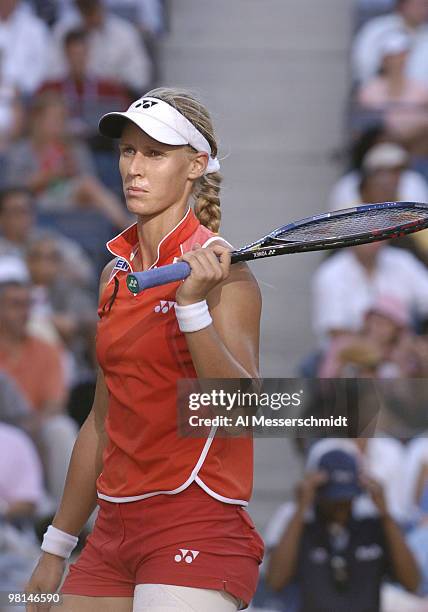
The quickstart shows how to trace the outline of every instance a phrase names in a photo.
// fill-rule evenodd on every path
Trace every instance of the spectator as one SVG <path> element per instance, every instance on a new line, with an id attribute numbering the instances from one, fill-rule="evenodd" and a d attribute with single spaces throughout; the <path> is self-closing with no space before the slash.
<path id="1" fill-rule="evenodd" d="M 64 52 L 67 66 L 65 77 L 55 81 L 48 81 L 42 85 L 41 91 L 54 91 L 62 95 L 67 105 L 71 121 L 70 125 L 72 134 L 88 138 L 98 138 L 98 125 L 99 117 L 111 110 L 121 110 L 129 106 L 130 100 L 126 88 L 116 81 L 99 78 L 91 74 L 88 68 L 89 52 L 89 46 L 88 33 L 82 29 L 68 30 L 64 38 Z"/>
<path id="2" fill-rule="evenodd" d="M 428 54 L 428 36 L 423 36 L 415 47 L 409 59 L 407 70 L 409 77 L 428 87 L 428 76 L 427 72 Z"/>
<path id="3" fill-rule="evenodd" d="M 129 216 L 124 207 L 117 197 L 103 186 L 96 177 L 90 153 L 83 143 L 71 140 L 67 131 L 67 112 L 62 98 L 50 91 L 37 97 L 33 105 L 30 120 L 30 131 L 29 138 L 18 143 L 9 151 L 5 173 L 8 184 L 18 184 L 22 180 L 36 197 L 39 208 L 44 211 L 59 212 L 77 208 L 94 208 L 104 215 L 111 223 L 120 228 L 129 225 Z"/>
<path id="4" fill-rule="evenodd" d="M 30 309 L 30 289 L 23 279 L 15 274 L 15 281 L 10 278 L 0 283 L 0 369 L 10 375 L 24 394 L 39 419 L 41 444 L 43 452 L 43 458 L 48 480 L 48 490 L 58 502 L 61 496 L 67 468 L 76 434 L 76 427 L 69 417 L 65 414 L 64 409 L 67 392 L 64 382 L 64 375 L 60 356 L 55 348 L 44 342 L 28 335 L 26 331 Z"/>
<path id="5" fill-rule="evenodd" d="M 24 432 L 12 426 L 0 422 L 0 590 L 5 591 L 23 591 L 26 581 L 39 555 L 33 523 L 35 512 L 39 511 L 45 499 L 42 480 L 42 467 L 34 445 Z M 1 611 L 6 609 L 0 606 Z"/>
<path id="6" fill-rule="evenodd" d="M 418 201 L 423 202 L 428 201 L 428 184 L 422 175 L 408 169 L 409 155 L 403 147 L 391 142 L 378 143 L 366 153 L 362 160 L 360 169 L 355 169 L 340 179 L 333 189 L 330 198 L 329 210 L 337 210 L 360 204 L 362 201 L 366 202 L 367 193 L 361 193 L 361 185 L 363 177 L 377 171 L 387 171 L 390 178 L 389 185 L 393 185 L 394 199 L 405 201 Z M 373 180 L 369 188 L 377 181 Z M 392 192 L 391 186 L 388 191 Z"/>
<path id="7" fill-rule="evenodd" d="M 398 192 L 400 180 L 404 168 L 408 158 L 406 152 L 401 147 L 388 143 L 384 143 L 376 147 L 369 151 L 363 161 L 363 165 L 361 179 L 359 187 L 359 202 L 372 203 L 387 201 L 394 201 L 398 199 Z"/>
<path id="8" fill-rule="evenodd" d="M 32 304 L 29 329 L 32 334 L 67 350 L 69 370 L 69 379 L 71 387 L 94 372 L 94 346 L 96 319 L 96 303 L 92 295 L 64 279 L 62 272 L 62 257 L 61 244 L 53 232 L 45 231 L 29 242 L 27 249 L 27 262 L 32 284 Z"/>
<path id="9" fill-rule="evenodd" d="M 149 33 L 153 36 L 158 36 L 164 33 L 166 28 L 164 10 L 164 0 L 106 0 L 106 5 L 117 14 L 127 18 L 135 24 L 143 34 Z"/>
<path id="10" fill-rule="evenodd" d="M 35 204 L 30 193 L 26 188 L 9 186 L 0 192 L 0 258 L 6 255 L 24 258 L 28 243 L 37 236 L 40 230 L 36 227 Z M 57 234 L 57 239 L 61 241 L 61 247 L 63 259 L 63 276 L 72 283 L 76 283 L 83 286 L 88 285 L 92 286 L 94 279 L 94 271 L 91 261 L 78 244 L 62 235 Z"/>
<path id="11" fill-rule="evenodd" d="M 426 438 L 422 437 L 411 442 L 409 446 L 409 453 L 412 457 L 412 469 L 406 474 L 411 478 L 413 499 L 411 506 L 416 524 L 407 537 L 408 544 L 418 562 L 422 577 L 422 579 L 419 590 L 420 595 L 428 596 L 428 442 Z"/>
<path id="12" fill-rule="evenodd" d="M 41 462 L 36 449 L 29 437 L 19 429 L 4 423 L 0 423 L 0 515 L 6 520 L 14 522 L 22 518 L 31 518 L 44 497 L 43 484 L 43 474 Z"/>
<path id="13" fill-rule="evenodd" d="M 363 331 L 364 336 L 380 349 L 382 356 L 384 362 L 390 360 L 401 335 L 407 331 L 411 324 L 411 319 L 410 314 L 404 303 L 399 299 L 391 295 L 379 295 L 370 306 L 365 316 L 365 321 Z"/>
<path id="14" fill-rule="evenodd" d="M 408 524 L 408 516 L 406 510 L 406 501 L 403 495 L 402 485 L 404 474 L 403 468 L 405 457 L 405 450 L 402 443 L 390 436 L 385 435 L 384 431 L 378 437 L 368 438 L 361 437 L 353 440 L 358 449 L 359 455 L 359 461 L 363 470 L 371 477 L 378 481 L 383 488 L 385 500 L 388 510 L 397 522 L 404 525 Z"/>
<path id="15" fill-rule="evenodd" d="M 387 130 L 414 152 L 418 152 L 421 139 L 426 139 L 428 131 L 428 87 L 409 78 L 406 73 L 406 66 L 411 44 L 410 39 L 406 34 L 394 33 L 384 38 L 381 49 L 381 70 L 380 75 L 369 80 L 361 87 L 357 94 L 357 101 L 361 108 L 367 112 L 377 112 L 382 118 Z"/>
<path id="16" fill-rule="evenodd" d="M 47 25 L 52 26 L 55 22 L 58 16 L 58 6 L 61 2 L 61 0 L 27 0 L 32 6 L 35 12 Z"/>
<path id="17" fill-rule="evenodd" d="M 128 19 L 137 26 L 141 34 L 152 64 L 151 77 L 151 88 L 161 81 L 161 68 L 159 60 L 159 39 L 165 33 L 167 28 L 165 12 L 165 0 L 106 0 L 106 4 L 112 11 L 118 15 Z"/>
<path id="18" fill-rule="evenodd" d="M 377 429 L 378 437 L 362 437 L 349 439 L 327 438 L 315 442 L 309 450 L 307 461 L 309 467 L 313 467 L 319 460 L 322 455 L 333 449 L 342 449 L 356 457 L 360 470 L 377 481 L 383 487 L 384 495 L 388 510 L 398 523 L 408 523 L 406 501 L 403 494 L 402 485 L 404 475 L 405 449 L 401 442 Z M 362 497 L 358 499 L 358 503 L 367 511 L 375 512 L 376 510 L 369 498 L 362 491 Z"/>
<path id="19" fill-rule="evenodd" d="M 40 85 L 45 76 L 45 71 L 49 42 L 49 33 L 43 22 L 33 14 L 29 6 L 21 0 L 1 0 L 0 5 L 0 53 L 1 61 L 0 66 L 1 82 L 15 88 L 25 95 L 31 95 Z"/>
<path id="20" fill-rule="evenodd" d="M 406 183 L 413 196 L 417 196 L 421 187 L 419 196 L 423 196 L 422 189 L 426 189 L 428 185 L 421 175 L 415 173 L 411 174 L 405 169 L 408 161 L 408 154 L 402 147 L 391 143 L 381 143 L 369 150 L 363 159 L 362 166 L 356 200 L 347 204 L 347 206 L 359 205 L 363 203 L 373 203 L 403 199 L 405 201 L 426 201 L 425 198 L 419 197 L 400 198 L 399 189 Z M 426 266 L 428 262 L 428 231 L 425 230 L 400 239 L 399 244 L 415 254 Z"/>
<path id="21" fill-rule="evenodd" d="M 364 317 L 363 326 L 360 333 L 350 333 L 342 334 L 331 342 L 320 364 L 318 375 L 321 378 L 355 377 L 359 378 L 378 377 L 393 377 L 407 375 L 408 371 L 403 371 L 395 361 L 402 334 L 410 334 L 410 314 L 401 300 L 389 295 L 379 295 L 369 307 Z"/>
<path id="22" fill-rule="evenodd" d="M 321 264 L 316 273 L 313 280 L 314 301 L 313 305 L 314 327 L 322 340 L 341 332 L 361 330 L 365 314 L 376 296 L 384 294 L 391 295 L 402 301 L 406 308 L 417 313 L 421 317 L 428 317 L 428 271 L 411 253 L 386 245 L 383 241 L 354 247 L 338 253 Z"/>
<path id="23" fill-rule="evenodd" d="M 1 67 L 0 69 L 0 154 L 4 154 L 10 144 L 21 136 L 23 127 L 23 107 L 21 99 L 19 98 L 17 90 L 13 87 L 3 82 L 1 78 Z M 0 186 L 3 182 L 3 173 L 0 173 Z"/>
<path id="24" fill-rule="evenodd" d="M 18 388 L 14 380 L 4 372 L 0 370 L 0 422 L 22 428 L 26 428 L 31 412 L 28 402 L 21 391 Z"/>
<path id="25" fill-rule="evenodd" d="M 398 174 L 398 184 L 396 190 L 396 196 L 398 200 L 407 201 L 428 202 L 428 183 L 420 173 L 409 169 L 409 155 L 404 148 L 392 142 L 378 142 L 388 136 L 381 131 L 376 130 L 373 134 L 374 138 L 369 140 L 374 144 L 368 148 L 363 155 L 355 159 L 354 168 L 339 180 L 333 188 L 329 200 L 329 210 L 337 210 L 359 204 L 363 200 L 360 190 L 362 174 L 369 170 L 384 169 L 396 170 Z"/>
<path id="26" fill-rule="evenodd" d="M 75 7 L 68 11 L 55 27 L 54 32 L 55 44 L 52 50 L 49 74 L 56 79 L 66 75 L 66 65 L 63 50 L 63 42 L 66 32 L 77 27 L 83 27 L 88 31 L 90 48 L 89 69 L 92 74 L 100 78 L 120 82 L 129 88 L 131 92 L 140 94 L 151 81 L 151 68 L 150 61 L 140 38 L 140 34 L 135 26 L 127 21 L 113 14 L 106 9 L 102 0 L 75 0 Z"/>
<path id="27" fill-rule="evenodd" d="M 33 409 L 43 414 L 53 414 L 62 412 L 67 395 L 60 356 L 57 350 L 48 344 L 29 336 L 26 331 L 30 309 L 30 288 L 21 283 L 8 281 L 0 284 L 0 367 L 10 375 L 17 383 L 24 393 Z"/>
<path id="28" fill-rule="evenodd" d="M 424 497 L 424 485 L 425 481 L 424 477 L 428 464 L 428 440 L 426 436 L 428 432 L 411 440 L 407 446 L 406 451 L 406 456 L 404 464 L 403 493 L 406 500 L 406 510 L 410 520 L 416 522 L 420 516 L 420 505 Z M 426 513 L 428 515 L 428 507 Z"/>
<path id="29" fill-rule="evenodd" d="M 381 51 L 384 40 L 393 33 L 404 33 L 411 37 L 413 54 L 417 46 L 427 35 L 428 5 L 428 0 L 397 0 L 396 9 L 394 13 L 374 18 L 364 25 L 354 40 L 352 56 L 354 77 L 358 82 L 364 82 L 378 73 L 381 63 Z M 426 55 L 423 60 L 425 66 L 427 61 Z"/>
<path id="30" fill-rule="evenodd" d="M 300 610 L 307 612 L 321 612 L 359 610 L 378 610 L 382 583 L 386 576 L 391 575 L 407 589 L 413 592 L 418 588 L 419 572 L 414 558 L 407 546 L 398 527 L 388 512 L 381 486 L 377 482 L 365 475 L 359 478 L 356 458 L 352 453 L 339 449 L 325 452 L 304 478 L 298 488 L 296 506 L 278 544 L 271 553 L 267 573 L 267 583 L 277 591 L 290 582 L 297 582 L 301 597 Z M 372 499 L 377 509 L 377 515 L 362 514 L 355 503 L 361 493 L 362 486 Z"/>

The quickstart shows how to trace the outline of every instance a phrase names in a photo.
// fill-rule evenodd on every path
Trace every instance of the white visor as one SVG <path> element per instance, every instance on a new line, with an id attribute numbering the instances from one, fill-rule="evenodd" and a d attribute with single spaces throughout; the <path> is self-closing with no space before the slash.
<path id="1" fill-rule="evenodd" d="M 204 174 L 219 172 L 220 166 L 218 159 L 211 156 L 211 148 L 207 140 L 193 124 L 177 110 L 167 103 L 156 98 L 144 97 L 132 103 L 126 112 L 112 112 L 103 116 L 99 123 L 99 130 L 102 135 L 112 138 L 120 138 L 124 127 L 127 121 L 131 121 L 151 137 L 161 143 L 173 145 L 191 145 L 195 150 L 208 153 L 208 164 Z"/>

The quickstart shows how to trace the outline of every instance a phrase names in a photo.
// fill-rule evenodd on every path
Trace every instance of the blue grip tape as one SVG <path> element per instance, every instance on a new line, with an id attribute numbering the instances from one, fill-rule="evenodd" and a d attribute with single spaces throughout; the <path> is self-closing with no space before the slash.
<path id="1" fill-rule="evenodd" d="M 163 266 L 142 272 L 137 272 L 127 275 L 127 288 L 133 293 L 138 293 L 146 289 L 166 284 L 187 278 L 190 274 L 191 268 L 187 262 L 177 262 L 179 263 Z"/>

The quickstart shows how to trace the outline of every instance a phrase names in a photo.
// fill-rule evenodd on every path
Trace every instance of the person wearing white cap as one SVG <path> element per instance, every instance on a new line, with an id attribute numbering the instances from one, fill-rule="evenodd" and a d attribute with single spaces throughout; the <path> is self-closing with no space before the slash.
<path id="1" fill-rule="evenodd" d="M 411 56 L 411 62 L 419 47 L 428 42 L 428 30 L 427 26 L 428 16 L 428 0 L 395 0 L 395 11 L 372 19 L 362 26 L 354 39 L 352 53 L 352 63 L 354 79 L 360 82 L 364 82 L 377 74 L 381 63 L 381 51 L 384 40 L 393 34 L 404 33 L 410 37 L 412 43 Z M 426 55 L 422 66 L 426 67 Z"/>
<path id="2" fill-rule="evenodd" d="M 376 143 L 368 149 L 356 167 L 341 177 L 332 188 L 329 198 L 329 210 L 333 211 L 361 204 L 362 200 L 361 186 L 362 178 L 367 176 L 367 169 L 388 170 L 396 172 L 397 182 L 394 199 L 405 201 L 428 202 L 428 184 L 423 175 L 416 171 L 409 169 L 409 155 L 406 149 L 389 139 Z"/>
<path id="3" fill-rule="evenodd" d="M 379 75 L 374 77 L 363 84 L 357 94 L 357 101 L 362 111 L 379 113 L 387 129 L 406 144 L 415 146 L 415 142 L 426 137 L 428 130 L 428 87 L 424 84 L 409 77 L 406 72 L 406 67 L 411 47 L 411 38 L 403 32 L 392 32 L 383 39 L 379 49 L 381 65 Z"/>
<path id="4" fill-rule="evenodd" d="M 100 120 L 100 133 L 119 140 L 120 156 L 119 164 L 128 211 L 136 215 L 137 222 L 106 245 L 114 257 L 101 276 L 97 353 L 100 369 L 93 408 L 80 433 L 71 460 L 62 503 L 42 542 L 43 555 L 28 584 L 28 592 L 53 591 L 59 586 L 66 558 L 70 556 L 82 528 L 98 502 L 99 508 L 94 530 L 77 562 L 72 565 L 61 590 L 64 600 L 60 612 L 161 612 L 172 609 L 179 611 L 230 612 L 246 608 L 255 593 L 264 546 L 246 510 L 252 487 L 252 437 L 220 438 L 215 427 L 197 437 L 179 438 L 177 428 L 177 381 L 183 378 L 258 378 L 258 345 L 261 302 L 257 283 L 246 265 L 230 265 L 230 246 L 217 235 L 220 221 L 219 188 L 221 179 L 216 140 L 207 109 L 188 92 L 159 87 L 133 103 L 126 112 L 109 113 Z M 178 259 L 187 261 L 192 271 L 186 280 L 146 290 L 135 296 L 126 287 L 126 273 L 169 264 Z"/>

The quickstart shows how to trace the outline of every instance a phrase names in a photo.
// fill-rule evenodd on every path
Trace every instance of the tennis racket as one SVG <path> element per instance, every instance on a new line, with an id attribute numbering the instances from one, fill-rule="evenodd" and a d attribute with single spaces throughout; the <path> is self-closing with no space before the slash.
<path id="1" fill-rule="evenodd" d="M 293 253 L 341 248 L 399 237 L 428 228 L 428 204 L 412 202 L 387 202 L 383 203 L 363 205 L 330 213 L 326 213 L 310 217 L 288 224 L 276 229 L 262 238 L 231 253 L 231 262 L 233 263 Z M 149 288 L 185 279 L 191 272 L 188 262 L 179 262 L 142 272 L 130 273 L 127 278 L 128 289 L 135 294 Z"/>

